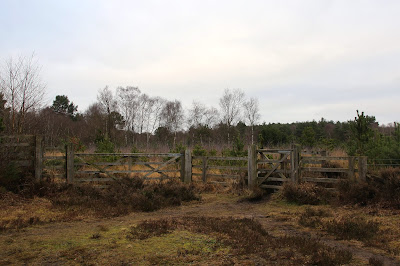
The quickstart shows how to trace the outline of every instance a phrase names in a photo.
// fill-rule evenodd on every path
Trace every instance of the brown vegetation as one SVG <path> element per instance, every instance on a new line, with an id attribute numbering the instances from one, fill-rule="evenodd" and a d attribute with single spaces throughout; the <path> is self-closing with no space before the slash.
<path id="1" fill-rule="evenodd" d="M 340 265 L 348 263 L 352 260 L 352 256 L 351 252 L 328 247 L 311 238 L 305 237 L 295 236 L 273 237 L 265 231 L 260 223 L 248 218 L 238 219 L 230 217 L 226 218 L 208 217 L 183 217 L 179 219 L 168 220 L 164 219 L 149 221 L 145 221 L 131 228 L 127 236 L 128 239 L 138 239 L 142 240 L 152 237 L 170 233 L 175 230 L 188 230 L 192 232 L 210 235 L 216 235 L 218 240 L 222 245 L 229 246 L 233 254 L 239 257 L 242 262 L 248 258 L 252 261 L 261 264 L 269 264 L 273 263 L 282 264 L 288 264 L 286 263 L 301 265 L 307 264 L 314 265 Z M 234 261 L 227 261 L 224 263 L 234 263 Z"/>

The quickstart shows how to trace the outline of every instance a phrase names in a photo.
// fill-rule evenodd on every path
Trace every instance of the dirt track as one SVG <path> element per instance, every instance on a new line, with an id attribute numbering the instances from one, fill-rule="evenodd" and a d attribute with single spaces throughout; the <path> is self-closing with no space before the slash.
<path id="1" fill-rule="evenodd" d="M 65 222 L 61 222 L 35 226 L 21 230 L 5 232 L 0 234 L 0 245 L 3 246 L 0 251 L 0 265 L 16 262 L 12 257 L 19 255 L 9 250 L 14 244 L 22 248 L 31 246 L 39 240 L 47 239 L 46 240 L 65 238 L 76 239 L 87 238 L 87 235 L 98 233 L 98 228 L 106 228 L 121 227 L 126 228 L 143 220 L 189 216 L 208 216 L 245 218 L 252 218 L 260 222 L 267 231 L 269 233 L 274 236 L 289 235 L 308 235 L 319 240 L 329 246 L 343 249 L 347 249 L 352 252 L 356 262 L 355 264 L 367 264 L 369 258 L 374 257 L 381 259 L 387 265 L 400 265 L 400 261 L 379 253 L 371 248 L 363 247 L 355 243 L 347 241 L 339 241 L 319 231 L 314 231 L 305 229 L 298 226 L 294 222 L 296 218 L 291 213 L 280 206 L 271 205 L 267 200 L 262 202 L 254 203 L 243 201 L 239 202 L 237 197 L 229 195 L 204 195 L 202 201 L 188 203 L 180 207 L 170 208 L 150 213 L 133 213 L 126 216 L 109 219 L 85 219 L 81 221 Z M 42 256 L 43 250 L 40 250 L 30 255 L 35 256 Z M 28 258 L 23 258 L 18 261 L 33 262 Z M 50 259 L 49 263 L 53 263 Z"/>

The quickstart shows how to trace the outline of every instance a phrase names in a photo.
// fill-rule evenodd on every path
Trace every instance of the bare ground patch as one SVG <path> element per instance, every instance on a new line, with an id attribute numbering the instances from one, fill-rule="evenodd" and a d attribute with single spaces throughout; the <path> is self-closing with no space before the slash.
<path id="1" fill-rule="evenodd" d="M 80 221 L 44 223 L 33 224 L 25 228 L 3 231 L 0 235 L 0 264 L 19 264 L 23 263 L 34 264 L 142 264 L 146 265 L 157 264 L 196 264 L 200 265 L 211 264 L 274 264 L 278 263 L 288 265 L 311 264 L 328 265 L 311 258 L 313 254 L 302 253 L 299 247 L 307 243 L 315 243 L 314 248 L 323 252 L 328 248 L 352 254 L 351 265 L 364 265 L 374 260 L 383 262 L 387 265 L 400 265 L 397 242 L 400 237 L 397 227 L 400 218 L 399 214 L 375 210 L 357 209 L 322 206 L 318 208 L 326 209 L 335 214 L 354 213 L 374 218 L 380 222 L 380 228 L 387 237 L 387 245 L 369 245 L 357 240 L 340 240 L 321 229 L 299 225 L 299 218 L 307 206 L 288 204 L 275 198 L 254 203 L 244 201 L 232 194 L 204 194 L 201 201 L 185 202 L 180 206 L 163 209 L 150 213 L 140 212 L 112 218 L 85 217 Z M 144 233 L 149 237 L 135 238 L 131 228 L 139 228 L 147 222 L 154 221 L 153 225 L 149 224 Z M 259 250 L 249 251 L 253 239 L 257 240 Z M 246 245 L 245 236 L 239 237 L 242 231 L 246 235 L 253 234 Z M 254 222 L 254 224 L 245 230 L 238 230 Z M 286 248 L 281 247 L 278 243 L 286 243 Z M 277 241 L 271 247 L 270 241 Z M 238 246 L 238 241 L 245 246 Z M 264 243 L 262 239 L 271 240 Z M 175 224 L 171 228 L 168 223 Z"/>

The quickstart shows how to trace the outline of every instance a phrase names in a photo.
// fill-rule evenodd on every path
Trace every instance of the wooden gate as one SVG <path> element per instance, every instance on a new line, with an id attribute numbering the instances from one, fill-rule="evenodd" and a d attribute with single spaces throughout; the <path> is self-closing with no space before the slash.
<path id="1" fill-rule="evenodd" d="M 290 149 L 261 149 L 249 148 L 249 185 L 263 188 L 274 189 L 281 189 L 285 182 L 298 182 L 299 168 L 299 153 L 297 147 L 294 146 Z"/>
<path id="2" fill-rule="evenodd" d="M 76 182 L 99 182 L 115 180 L 119 178 L 118 174 L 125 174 L 122 176 L 129 176 L 136 174 L 147 180 L 162 180 L 180 176 L 178 173 L 181 171 L 180 162 L 183 154 L 178 153 L 130 153 L 122 154 L 118 153 L 110 154 L 88 153 L 79 153 L 67 152 L 67 172 L 66 170 L 67 181 L 71 183 Z"/>

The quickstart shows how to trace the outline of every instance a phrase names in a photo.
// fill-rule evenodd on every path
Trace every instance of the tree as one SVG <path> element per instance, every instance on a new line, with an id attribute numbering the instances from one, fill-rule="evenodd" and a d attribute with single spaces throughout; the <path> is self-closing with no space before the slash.
<path id="1" fill-rule="evenodd" d="M 101 104 L 97 102 L 90 105 L 85 112 L 84 115 L 87 126 L 87 127 L 86 131 L 90 132 L 89 134 L 93 141 L 94 138 L 100 139 L 100 136 L 104 136 L 104 120 L 106 119 L 105 115 L 102 110 Z"/>
<path id="2" fill-rule="evenodd" d="M 260 118 L 259 110 L 259 106 L 258 99 L 254 98 L 250 98 L 248 101 L 244 102 L 243 107 L 244 105 L 244 111 L 246 119 L 247 119 L 251 126 L 251 143 L 254 144 L 254 126 L 258 121 Z"/>
<path id="3" fill-rule="evenodd" d="M 125 125 L 127 130 L 134 131 L 135 127 L 136 117 L 137 111 L 139 104 L 139 99 L 141 92 L 138 87 L 128 86 L 124 88 L 120 86 L 117 89 L 116 96 L 117 94 L 117 99 L 120 111 L 125 120 Z"/>
<path id="4" fill-rule="evenodd" d="M 166 101 L 160 97 L 152 97 L 148 99 L 147 109 L 145 107 L 144 118 L 145 116 L 144 129 L 146 133 L 146 150 L 150 149 L 149 148 L 150 137 L 152 133 L 153 134 L 160 124 L 161 116 L 162 111 Z"/>
<path id="5" fill-rule="evenodd" d="M 105 137 L 111 139 L 111 132 L 112 130 L 115 126 L 115 121 L 113 121 L 113 117 L 117 117 L 112 113 L 117 112 L 118 112 L 117 106 L 117 102 L 114 98 L 114 96 L 111 90 L 110 90 L 107 85 L 105 88 L 99 90 L 99 92 L 97 98 L 102 112 L 106 114 L 105 127 Z"/>
<path id="6" fill-rule="evenodd" d="M 45 87 L 40 78 L 40 68 L 33 54 L 31 57 L 26 57 L 20 56 L 16 61 L 11 57 L 5 64 L 0 74 L 0 91 L 4 93 L 11 112 L 11 129 L 12 133 L 22 133 L 24 130 L 25 119 L 27 112 L 41 108 L 43 102 L 45 91 Z"/>
<path id="7" fill-rule="evenodd" d="M 187 121 L 189 127 L 193 127 L 196 128 L 200 126 L 205 124 L 205 122 L 204 120 L 206 116 L 207 109 L 204 104 L 201 103 L 196 101 L 193 101 L 192 103 L 192 107 L 193 108 L 189 109 L 189 113 Z"/>
<path id="8" fill-rule="evenodd" d="M 316 141 L 316 134 L 314 130 L 310 125 L 303 130 L 301 137 L 301 143 L 305 146 L 309 147 L 313 147 L 315 145 Z"/>
<path id="9" fill-rule="evenodd" d="M 215 127 L 219 122 L 219 114 L 218 110 L 214 107 L 210 107 L 212 108 L 207 109 L 205 113 L 204 114 L 204 124 L 211 128 Z"/>
<path id="10" fill-rule="evenodd" d="M 65 115 L 67 115 L 72 118 L 74 118 L 76 114 L 78 106 L 75 106 L 73 102 L 70 102 L 67 96 L 63 95 L 57 95 L 55 99 L 51 108 L 52 108 L 54 112 Z"/>
<path id="11" fill-rule="evenodd" d="M 228 89 L 225 89 L 223 96 L 220 98 L 219 103 L 221 109 L 222 119 L 223 123 L 227 125 L 228 129 L 228 144 L 229 146 L 230 136 L 229 132 L 231 127 L 231 126 L 235 124 L 240 118 L 241 113 L 241 109 L 244 97 L 244 93 L 241 89 L 236 89 L 232 91 Z"/>
<path id="12" fill-rule="evenodd" d="M 174 133 L 173 147 L 175 147 L 176 143 L 176 138 L 177 132 L 181 127 L 184 116 L 181 102 L 177 100 L 173 100 L 175 101 L 167 101 L 162 110 L 161 115 L 163 126 L 169 130 L 169 131 Z"/>
<path id="13" fill-rule="evenodd" d="M 4 131 L 5 127 L 4 122 L 5 110 L 6 112 L 5 106 L 6 100 L 4 100 L 4 96 L 1 92 L 0 94 L 0 132 Z"/>
<path id="14" fill-rule="evenodd" d="M 374 132 L 371 126 L 376 123 L 375 121 L 375 117 L 373 116 L 364 115 L 364 112 L 359 113 L 357 109 L 357 115 L 351 123 L 351 137 L 350 142 L 353 144 L 350 144 L 350 154 L 365 155 L 367 151 L 367 146 L 370 141 L 374 137 Z"/>

